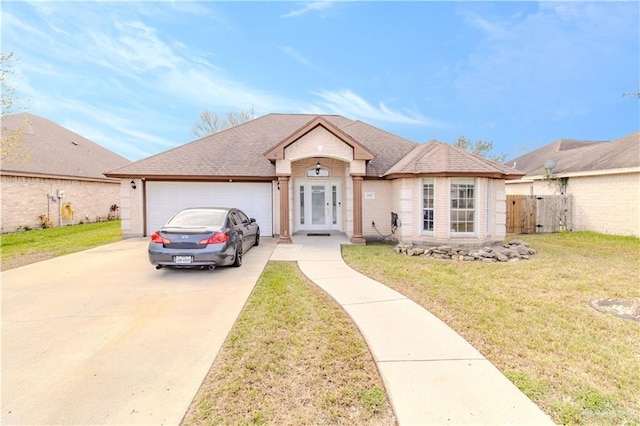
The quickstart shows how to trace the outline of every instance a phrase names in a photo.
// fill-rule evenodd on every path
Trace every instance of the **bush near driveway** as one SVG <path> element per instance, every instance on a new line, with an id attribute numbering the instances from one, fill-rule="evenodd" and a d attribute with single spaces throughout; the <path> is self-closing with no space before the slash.
<path id="1" fill-rule="evenodd" d="M 10 269 L 62 255 L 85 250 L 94 247 L 118 241 L 122 239 L 120 220 L 113 221 L 42 229 L 33 229 L 26 231 L 20 231 L 2 235 L 0 240 L 1 260 L 1 270 Z"/>
<path id="2" fill-rule="evenodd" d="M 517 236 L 539 252 L 529 260 L 512 263 L 494 263 L 464 262 L 408 257 L 395 253 L 392 246 L 344 246 L 342 255 L 351 267 L 395 289 L 420 304 L 443 320 L 473 345 L 558 423 L 569 424 L 640 424 L 640 322 L 626 320 L 596 311 L 588 304 L 594 300 L 608 298 L 630 299 L 640 296 L 640 239 L 582 232 Z"/>

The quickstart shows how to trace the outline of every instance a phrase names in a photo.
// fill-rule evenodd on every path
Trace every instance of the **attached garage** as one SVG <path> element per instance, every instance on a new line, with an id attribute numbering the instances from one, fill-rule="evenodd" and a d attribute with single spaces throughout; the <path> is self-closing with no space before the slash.
<path id="1" fill-rule="evenodd" d="M 251 218 L 255 218 L 259 225 L 262 236 L 269 236 L 273 234 L 273 219 L 272 182 L 193 182 L 164 181 L 146 181 L 146 235 L 150 235 L 158 229 L 176 213 L 183 208 L 192 207 L 236 207 L 243 211 Z"/>

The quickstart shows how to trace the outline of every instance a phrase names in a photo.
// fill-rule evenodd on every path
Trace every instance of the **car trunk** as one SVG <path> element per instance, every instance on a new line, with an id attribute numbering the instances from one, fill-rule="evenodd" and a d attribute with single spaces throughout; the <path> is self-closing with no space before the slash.
<path id="1" fill-rule="evenodd" d="M 171 244 L 164 244 L 164 247 L 175 249 L 203 249 L 207 247 L 207 244 L 200 244 L 200 241 L 210 238 L 215 232 L 220 230 L 209 227 L 191 227 L 187 228 L 181 227 L 168 227 L 170 228 L 165 228 L 160 231 L 161 236 L 171 241 Z"/>

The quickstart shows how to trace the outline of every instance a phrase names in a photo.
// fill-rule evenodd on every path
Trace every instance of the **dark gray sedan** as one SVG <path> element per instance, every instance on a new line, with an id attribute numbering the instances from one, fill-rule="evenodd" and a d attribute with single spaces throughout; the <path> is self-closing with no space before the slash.
<path id="1" fill-rule="evenodd" d="M 248 249 L 259 244 L 260 240 L 260 231 L 255 219 L 249 217 L 239 209 L 233 208 L 210 208 L 190 208 L 180 211 L 159 230 L 152 235 L 148 250 L 150 262 L 159 270 L 163 267 L 198 268 L 207 268 L 212 271 L 216 266 L 223 266 L 232 265 L 237 267 L 241 266 L 243 255 Z"/>

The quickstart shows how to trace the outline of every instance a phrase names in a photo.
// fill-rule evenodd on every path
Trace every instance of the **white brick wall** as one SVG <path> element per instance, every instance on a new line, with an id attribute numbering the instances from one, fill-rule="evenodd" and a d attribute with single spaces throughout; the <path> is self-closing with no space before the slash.
<path id="1" fill-rule="evenodd" d="M 640 173 L 602 176 L 580 177 L 570 177 L 566 191 L 573 197 L 573 230 L 578 231 L 587 230 L 607 234 L 640 236 Z"/>
<path id="2" fill-rule="evenodd" d="M 574 231 L 590 231 L 607 234 L 618 235 L 627 235 L 640 237 L 640 172 L 628 173 L 589 176 L 574 176 L 568 178 L 566 193 L 572 196 L 572 227 Z M 516 183 L 506 183 L 507 194 L 538 195 L 556 194 L 556 189 L 543 180 L 536 180 L 532 184 Z"/>
<path id="3" fill-rule="evenodd" d="M 438 177 L 434 179 L 435 189 L 435 228 L 432 236 L 422 232 L 422 178 L 409 178 L 386 181 L 365 180 L 363 188 L 363 229 L 365 237 L 369 239 L 377 239 L 381 237 L 370 224 L 374 219 L 378 230 L 385 235 L 390 234 L 390 212 L 398 212 L 401 225 L 393 236 L 398 240 L 407 242 L 476 244 L 494 241 L 503 241 L 506 234 L 506 197 L 503 180 L 491 180 L 484 178 L 476 178 L 476 235 L 472 237 L 452 237 L 450 231 L 450 218 L 449 214 L 450 198 L 450 178 Z M 375 199 L 366 199 L 367 192 L 375 192 Z"/>
<path id="4" fill-rule="evenodd" d="M 373 239 L 382 239 L 381 235 L 387 235 L 391 233 L 391 211 L 397 212 L 397 208 L 392 206 L 392 188 L 391 181 L 379 180 L 363 180 L 363 234 L 366 238 Z M 373 220 L 375 223 L 375 229 L 372 225 Z"/>
<path id="5" fill-rule="evenodd" d="M 330 132 L 322 127 L 318 127 L 311 132 L 307 134 L 291 145 L 285 148 L 285 158 L 289 160 L 294 161 L 312 156 L 316 154 L 319 156 L 336 158 L 349 162 L 353 160 L 353 148 L 345 143 Z"/>
<path id="6" fill-rule="evenodd" d="M 81 221 L 95 222 L 97 217 L 107 217 L 111 205 L 116 204 L 121 207 L 120 192 L 120 183 L 115 183 L 27 177 L 2 175 L 0 181 L 2 192 L 2 232 L 12 232 L 21 227 L 27 226 L 33 228 L 40 227 L 41 223 L 39 218 L 42 214 L 47 215 L 53 222 L 55 226 L 73 224 L 77 224 Z M 55 194 L 58 189 L 65 190 L 65 196 L 62 200 L 63 204 L 70 203 L 73 210 L 73 220 L 65 220 L 60 217 L 60 201 L 54 202 L 50 196 Z"/>

